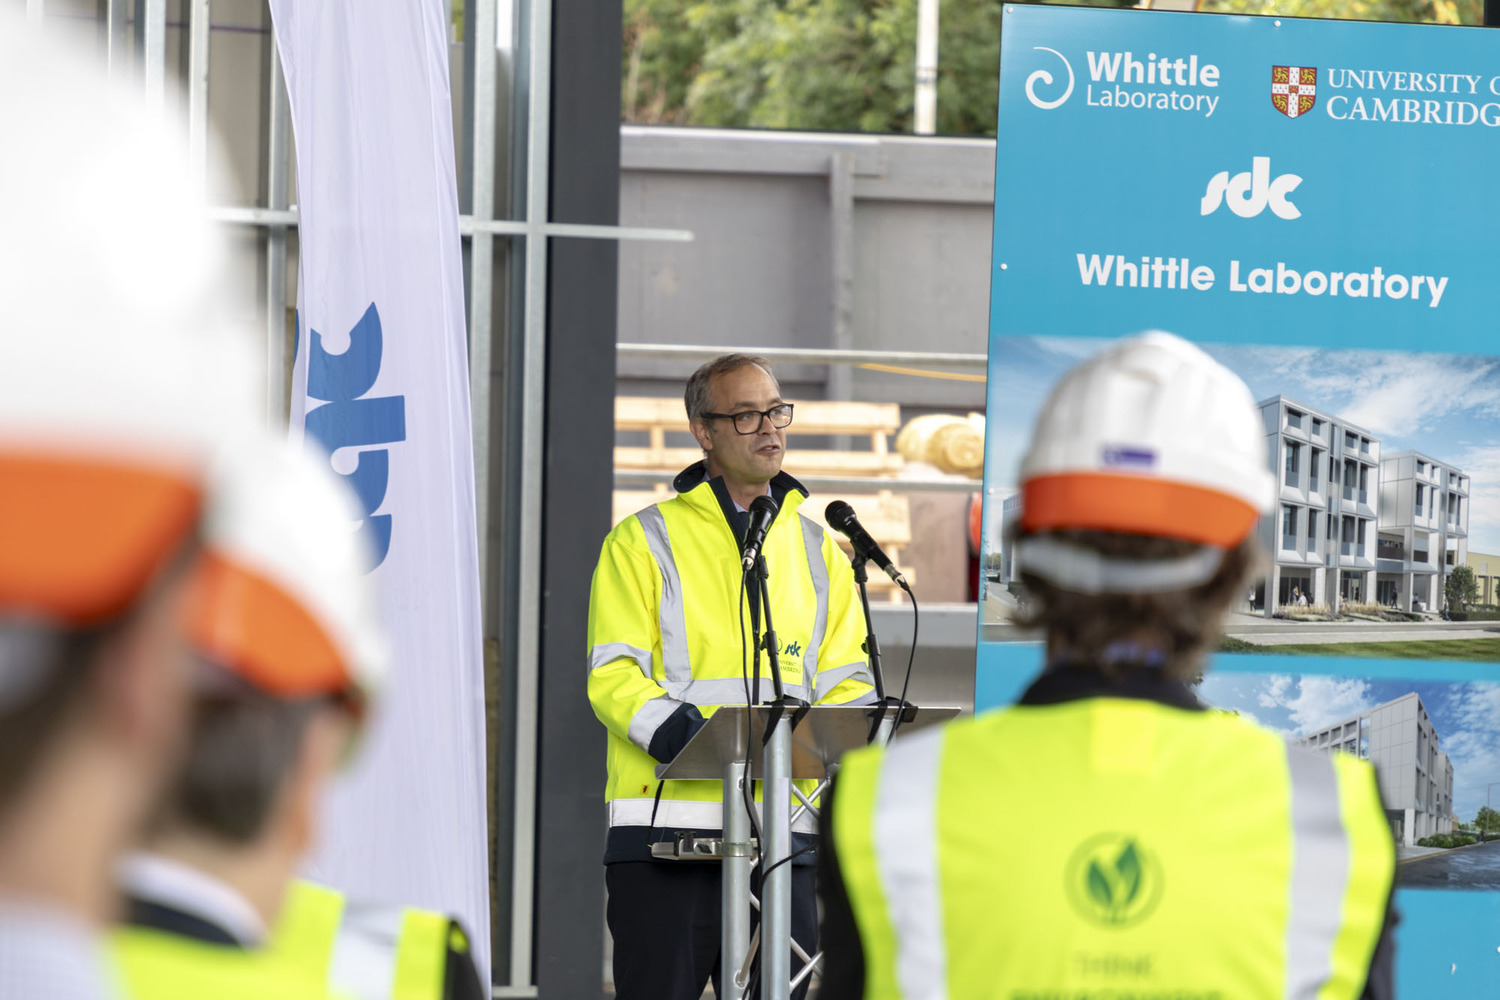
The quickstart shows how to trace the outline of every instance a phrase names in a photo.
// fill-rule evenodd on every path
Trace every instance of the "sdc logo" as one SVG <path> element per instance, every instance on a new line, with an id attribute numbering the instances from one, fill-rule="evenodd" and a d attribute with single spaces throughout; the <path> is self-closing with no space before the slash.
<path id="1" fill-rule="evenodd" d="M 1140 923 L 1154 911 L 1163 891 L 1163 879 L 1159 863 L 1154 856 L 1143 849 L 1135 838 L 1120 833 L 1103 833 L 1084 841 L 1072 855 L 1065 870 L 1066 894 L 1077 913 L 1090 922 L 1109 928 L 1125 928 Z"/>
<path id="2" fill-rule="evenodd" d="M 1300 209 L 1288 197 L 1302 182 L 1302 176 L 1288 173 L 1271 178 L 1269 157 L 1254 156 L 1251 171 L 1237 173 L 1232 178 L 1228 171 L 1221 171 L 1210 179 L 1200 203 L 1200 213 L 1205 216 L 1214 214 L 1225 202 L 1235 215 L 1245 218 L 1258 216 L 1269 207 L 1273 214 L 1284 220 L 1292 220 L 1301 217 Z"/>

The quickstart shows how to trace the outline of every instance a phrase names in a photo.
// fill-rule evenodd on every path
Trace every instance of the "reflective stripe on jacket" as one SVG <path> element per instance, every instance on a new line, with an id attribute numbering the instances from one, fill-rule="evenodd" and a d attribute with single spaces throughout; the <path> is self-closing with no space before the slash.
<path id="1" fill-rule="evenodd" d="M 741 578 L 739 543 L 712 484 L 703 478 L 701 462 L 678 477 L 679 494 L 625 519 L 606 537 L 593 579 L 589 620 L 589 696 L 596 715 L 608 729 L 607 817 L 610 827 L 716 830 L 722 827 L 721 781 L 657 781 L 650 746 L 660 727 L 690 705 L 707 718 L 720 706 L 746 704 L 745 664 L 749 662 L 750 618 L 746 613 L 743 637 L 739 634 Z M 764 543 L 780 654 L 778 658 L 786 690 L 809 701 L 837 704 L 870 699 L 874 688 L 863 646 L 865 630 L 849 560 L 820 524 L 798 512 L 807 491 L 784 473 L 771 484 L 786 493 Z M 769 698 L 769 664 L 761 662 L 762 700 Z M 815 820 L 805 815 L 794 829 L 815 833 Z"/>
<path id="2" fill-rule="evenodd" d="M 450 949 L 468 952 L 467 938 L 457 924 L 444 914 L 415 908 L 347 905 L 342 892 L 298 879 L 290 886 L 274 936 L 274 950 L 347 1000 L 441 1000 L 445 994 Z"/>
<path id="3" fill-rule="evenodd" d="M 830 818 L 839 872 L 860 937 L 866 998 L 1069 997 L 1295 998 L 1299 1000 L 1349 1000 L 1360 995 L 1383 926 L 1394 875 L 1394 847 L 1370 765 L 1348 754 L 1316 755 L 1290 746 L 1274 734 L 1229 716 L 1122 698 L 1091 698 L 1052 705 L 1023 705 L 908 737 L 887 751 L 869 748 L 844 757 Z"/>

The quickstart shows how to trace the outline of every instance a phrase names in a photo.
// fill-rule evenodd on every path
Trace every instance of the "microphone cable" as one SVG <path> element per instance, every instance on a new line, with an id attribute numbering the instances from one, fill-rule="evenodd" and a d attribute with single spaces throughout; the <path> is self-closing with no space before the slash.
<path id="1" fill-rule="evenodd" d="M 745 627 L 745 613 L 747 581 L 754 569 L 745 569 L 741 573 L 738 605 L 742 671 L 746 702 L 745 707 L 747 737 L 745 755 L 745 773 L 741 788 L 741 793 L 758 846 L 763 843 L 759 818 L 754 807 L 753 788 L 754 711 L 749 673 L 749 659 Z"/>
<path id="2" fill-rule="evenodd" d="M 919 623 L 919 608 L 918 603 L 910 587 L 902 582 L 901 587 L 911 601 L 913 610 L 913 633 L 909 653 L 908 666 L 901 693 L 897 716 L 885 745 L 889 746 L 899 730 L 906 715 L 906 701 L 912 674 L 915 653 L 917 648 Z"/>

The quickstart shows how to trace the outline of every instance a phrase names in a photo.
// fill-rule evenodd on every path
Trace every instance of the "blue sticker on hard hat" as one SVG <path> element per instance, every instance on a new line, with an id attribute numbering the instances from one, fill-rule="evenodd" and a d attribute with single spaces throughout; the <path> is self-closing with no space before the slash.
<path id="1" fill-rule="evenodd" d="M 1083 454 L 1114 475 L 1148 469 L 1263 503 L 1253 536 L 1267 558 L 1232 609 L 1200 698 L 1315 749 L 1353 753 L 1375 766 L 1398 845 L 1398 993 L 1429 998 L 1490 995 L 1500 977 L 1500 843 L 1468 843 L 1500 830 L 1500 452 L 1500 359 L 1493 332 L 1500 299 L 1489 252 L 1500 223 L 1500 191 L 1488 175 L 1500 142 L 1500 34 L 1485 29 L 1047 6 L 1003 7 L 990 324 L 977 710 L 1014 701 L 1044 664 L 1037 638 L 1010 623 L 1027 599 L 1006 540 L 1016 535 L 1022 469 L 1068 475 Z M 1221 392 L 1178 383 L 1169 405 L 1146 406 L 1151 380 L 1174 385 L 1170 358 L 1139 362 L 1106 393 L 1081 380 L 1047 432 L 1070 435 L 1094 418 L 1086 446 L 1029 449 L 1050 391 L 1064 373 L 1148 329 L 1185 337 L 1246 386 L 1253 413 L 1232 437 L 1202 415 L 1226 404 Z M 1263 441 L 1259 480 L 1228 472 L 1234 452 Z M 1164 522 L 1194 518 L 1197 506 L 1184 498 L 1144 514 Z M 1088 506 L 1098 483 L 1083 482 L 1067 501 Z M 1193 458 L 1159 442 L 1195 441 Z"/>
<path id="2" fill-rule="evenodd" d="M 1126 446 L 1106 446 L 1102 451 L 1101 459 L 1104 466 L 1117 467 L 1150 468 L 1156 464 L 1156 455 L 1153 450 Z"/>

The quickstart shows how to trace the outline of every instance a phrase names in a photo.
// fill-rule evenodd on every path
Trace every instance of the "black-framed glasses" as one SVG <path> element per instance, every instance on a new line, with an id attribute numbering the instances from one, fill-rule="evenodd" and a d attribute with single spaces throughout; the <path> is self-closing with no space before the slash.
<path id="1" fill-rule="evenodd" d="M 750 435 L 758 432 L 761 426 L 762 420 L 768 420 L 775 429 L 783 429 L 792 423 L 794 403 L 783 403 L 763 411 L 753 410 L 744 410 L 732 414 L 707 412 L 702 415 L 706 419 L 720 418 L 732 420 L 736 431 L 742 435 Z"/>

